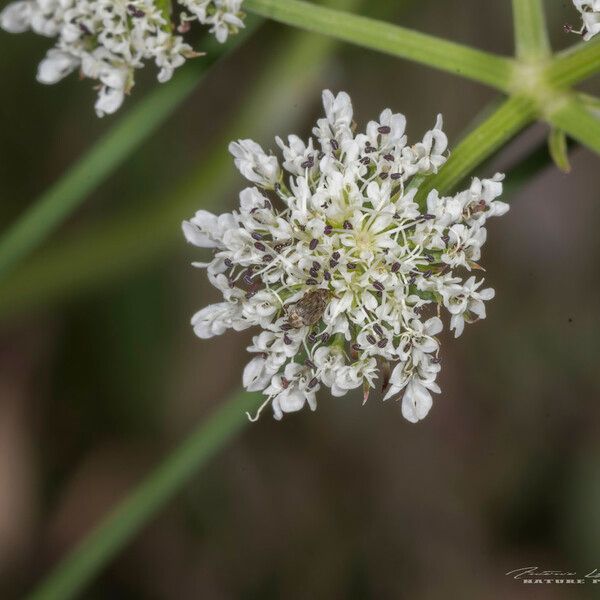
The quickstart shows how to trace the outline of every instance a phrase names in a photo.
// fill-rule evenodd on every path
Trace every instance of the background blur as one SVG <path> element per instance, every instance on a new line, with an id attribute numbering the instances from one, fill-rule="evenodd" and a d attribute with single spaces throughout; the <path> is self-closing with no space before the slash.
<path id="1" fill-rule="evenodd" d="M 491 223 L 483 260 L 498 297 L 488 306 L 488 319 L 468 328 L 461 339 L 442 338 L 442 389 L 427 420 L 415 426 L 402 419 L 398 404 L 322 396 L 317 413 L 305 411 L 275 423 L 267 412 L 209 465 L 112 564 L 85 594 L 86 598 L 162 599 L 181 598 L 587 598 L 600 586 L 526 586 L 504 575 L 509 570 L 527 566 L 584 572 L 600 567 L 600 375 L 599 158 L 574 146 L 570 176 L 548 165 L 510 191 L 511 213 Z M 402 61 L 269 23 L 212 68 L 190 99 L 85 204 L 47 244 L 0 288 L 0 598 L 19 597 L 203 417 L 238 389 L 250 334 L 230 334 L 206 342 L 195 339 L 188 322 L 193 312 L 215 298 L 202 273 L 189 265 L 203 254 L 185 245 L 178 224 L 200 207 L 229 211 L 243 182 L 225 151 L 229 137 L 251 137 L 270 147 L 275 134 L 307 134 L 320 109 L 321 88 L 349 91 L 360 127 L 387 106 L 407 114 L 409 139 L 419 139 L 441 111 L 452 145 L 495 96 L 476 84 Z M 93 112 L 94 91 L 74 76 L 53 87 L 41 87 L 33 78 L 48 41 L 34 35 L 14 35 L 0 34 L 0 149 L 1 221 L 3 229 L 105 131 L 156 85 L 151 67 L 142 72 L 134 94 L 115 117 L 98 120 Z M 471 0 L 368 0 L 354 10 L 498 52 L 512 54 L 510 2 Z M 476 173 L 485 176 L 510 168 L 543 142 L 546 130 L 541 125 L 526 132 Z M 564 23 L 580 24 L 569 0 L 546 2 L 555 49 L 577 41 L 561 29 Z M 598 79 L 586 88 L 600 94 Z"/>

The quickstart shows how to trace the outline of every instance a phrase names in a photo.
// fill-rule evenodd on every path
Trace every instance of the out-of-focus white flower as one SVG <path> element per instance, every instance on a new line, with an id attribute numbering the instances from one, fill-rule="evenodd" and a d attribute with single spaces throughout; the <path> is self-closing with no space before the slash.
<path id="1" fill-rule="evenodd" d="M 583 23 L 580 31 L 576 32 L 583 35 L 584 40 L 588 41 L 597 34 L 600 33 L 600 0 L 573 0 L 574 5 L 581 14 Z"/>
<path id="2" fill-rule="evenodd" d="M 161 82 L 169 81 L 175 69 L 188 59 L 199 55 L 176 32 L 170 18 L 171 7 L 166 3 L 155 0 L 132 0 L 115 2 L 111 0 L 18 0 L 8 4 L 0 13 L 0 28 L 13 33 L 19 33 L 29 30 L 44 36 L 56 38 L 55 45 L 39 64 L 37 78 L 41 83 L 54 84 L 79 67 L 82 76 L 100 81 L 98 96 L 95 106 L 98 116 L 115 113 L 134 84 L 134 71 L 143 67 L 147 61 L 153 61 L 159 70 L 157 78 Z M 182 24 L 192 19 L 209 26 L 219 41 L 225 41 L 229 33 L 233 33 L 243 26 L 241 7 L 242 0 L 179 0 L 179 4 L 193 13 L 192 17 L 184 13 Z M 177 31 L 182 32 L 187 28 L 180 26 Z"/>
<path id="3" fill-rule="evenodd" d="M 432 405 L 432 394 L 441 392 L 435 380 L 440 370 L 438 335 L 444 327 L 438 315 L 445 307 L 457 337 L 466 323 L 485 317 L 484 301 L 493 298 L 493 289 L 480 289 L 484 281 L 472 276 L 486 239 L 486 219 L 506 213 L 508 205 L 498 200 L 502 192 L 502 174 L 484 180 L 474 178 L 468 190 L 443 198 L 433 189 L 421 205 L 415 200 L 420 182 L 444 164 L 447 144 L 440 117 L 419 143 L 407 145 L 405 117 L 386 108 L 377 121 L 369 121 L 365 133 L 354 133 L 352 104 L 348 95 L 323 92 L 324 115 L 312 130 L 317 138 L 304 141 L 296 136 L 275 139 L 284 156 L 282 161 L 251 140 L 240 140 L 229 145 L 236 167 L 252 185 L 241 192 L 239 210 L 219 216 L 201 210 L 182 226 L 188 242 L 215 251 L 212 261 L 195 265 L 207 269 L 209 280 L 223 294 L 224 302 L 209 306 L 195 315 L 192 323 L 198 336 L 211 337 L 231 328 L 259 327 L 248 350 L 255 355 L 244 370 L 243 385 L 250 391 L 262 390 L 277 419 L 308 404 L 314 410 L 317 390 L 324 385 L 336 397 L 361 387 L 365 401 L 380 376 L 385 398 L 401 398 L 402 415 L 413 423 L 425 418 Z"/>

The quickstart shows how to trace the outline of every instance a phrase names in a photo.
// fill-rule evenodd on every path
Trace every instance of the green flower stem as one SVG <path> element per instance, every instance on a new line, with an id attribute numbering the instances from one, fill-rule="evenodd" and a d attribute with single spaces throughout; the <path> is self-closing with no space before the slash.
<path id="1" fill-rule="evenodd" d="M 530 100 L 519 97 L 512 97 L 504 102 L 474 130 L 466 136 L 463 140 L 453 151 L 448 160 L 436 175 L 427 179 L 420 188 L 416 198 L 418 202 L 423 203 L 431 190 L 436 189 L 441 193 L 447 193 L 474 169 L 478 165 L 484 161 L 495 151 L 535 118 L 535 106 Z"/>
<path id="2" fill-rule="evenodd" d="M 583 42 L 557 55 L 551 63 L 545 70 L 544 76 L 549 85 L 561 88 L 569 87 L 586 79 L 595 74 L 600 73 L 600 36 L 588 42 Z"/>
<path id="3" fill-rule="evenodd" d="M 75 597 L 98 572 L 155 514 L 191 477 L 232 439 L 247 423 L 246 411 L 253 412 L 265 398 L 261 395 L 239 392 L 221 406 L 205 421 L 171 454 L 110 514 L 80 544 L 57 568 L 47 580 L 30 596 L 29 600 L 65 600 Z"/>
<path id="4" fill-rule="evenodd" d="M 562 130 L 571 137 L 590 149 L 600 154 L 600 118 L 589 111 L 589 110 L 580 100 L 573 96 L 565 102 L 556 110 L 549 117 L 550 122 L 557 128 Z"/>
<path id="5" fill-rule="evenodd" d="M 550 54 L 550 48 L 542 0 L 512 0 L 514 23 L 516 54 L 519 59 L 526 61 L 533 61 L 547 58 Z"/>
<path id="6" fill-rule="evenodd" d="M 226 50 L 211 43 L 212 49 L 208 56 L 201 58 L 198 62 L 180 70 L 168 85 L 160 85 L 133 108 L 114 126 L 54 184 L 33 203 L 24 213 L 0 238 L 0 279 L 6 276 L 16 263 L 26 256 L 64 222 L 67 217 L 157 129 L 194 89 L 202 79 L 208 68 Z M 259 21 L 255 19 L 249 23 L 249 27 L 236 43 L 241 43 L 256 26 Z"/>
<path id="7" fill-rule="evenodd" d="M 245 10 L 282 23 L 316 32 L 361 46 L 417 62 L 486 84 L 503 91 L 508 91 L 512 70 L 513 60 L 398 26 L 349 13 L 328 8 L 300 0 L 246 0 L 244 4 Z"/>

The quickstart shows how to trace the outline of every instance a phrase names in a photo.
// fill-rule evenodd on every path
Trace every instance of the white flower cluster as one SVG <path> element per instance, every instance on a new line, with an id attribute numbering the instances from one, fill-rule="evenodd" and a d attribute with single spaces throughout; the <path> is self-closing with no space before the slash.
<path id="1" fill-rule="evenodd" d="M 253 184 L 240 193 L 240 210 L 218 216 L 202 210 L 182 225 L 186 239 L 195 246 L 215 249 L 212 261 L 194 265 L 206 268 L 210 282 L 223 294 L 223 301 L 200 310 L 191 320 L 195 333 L 202 338 L 210 338 L 232 328 L 239 331 L 254 326 L 261 328 L 248 350 L 256 355 L 244 369 L 243 384 L 250 391 L 263 390 L 277 418 L 308 405 L 315 410 L 317 390 L 324 385 L 337 397 L 362 386 L 365 400 L 378 377 L 386 398 L 402 396 L 402 414 L 413 423 L 424 418 L 432 406 L 431 392 L 441 392 L 435 380 L 440 369 L 436 336 L 442 329 L 441 306 L 451 314 L 450 327 L 458 337 L 466 324 L 485 317 L 485 302 L 495 294 L 468 272 L 478 268 L 487 217 L 503 215 L 509 206 L 497 200 L 502 191 L 501 174 L 489 180 L 474 179 L 469 189 L 447 198 L 433 190 L 422 207 L 414 200 L 420 183 L 444 163 L 447 143 L 440 118 L 416 145 L 407 145 L 404 116 L 385 109 L 377 121 L 369 122 L 364 133 L 354 134 L 353 109 L 348 94 L 323 92 L 325 118 L 319 119 L 308 143 L 294 135 L 276 141 L 283 154 L 282 162 L 249 139 L 230 144 L 237 168 Z"/>
<path id="2" fill-rule="evenodd" d="M 581 14 L 583 22 L 582 29 L 576 32 L 583 35 L 584 40 L 588 41 L 597 34 L 600 33 L 600 0 L 573 0 L 574 5 Z"/>
<path id="3" fill-rule="evenodd" d="M 159 70 L 158 81 L 164 82 L 170 79 L 175 69 L 183 64 L 186 59 L 200 55 L 176 33 L 170 19 L 170 3 L 158 0 L 18 0 L 8 4 L 0 14 L 0 28 L 16 34 L 30 30 L 47 37 L 56 38 L 56 42 L 38 66 L 37 81 L 46 84 L 54 84 L 78 68 L 81 75 L 99 82 L 99 91 L 95 106 L 98 116 L 115 113 L 134 84 L 134 70 L 143 67 L 146 61 L 154 61 Z M 242 0 L 180 0 L 183 10 L 178 31 L 184 33 L 189 27 L 189 21 L 196 20 L 208 26 L 220 42 L 224 42 L 229 34 L 243 27 L 241 8 Z"/>

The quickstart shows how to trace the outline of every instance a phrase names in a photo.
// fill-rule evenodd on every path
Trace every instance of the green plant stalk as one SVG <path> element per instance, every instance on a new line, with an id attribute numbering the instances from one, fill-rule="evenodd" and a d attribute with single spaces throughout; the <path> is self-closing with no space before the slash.
<path id="1" fill-rule="evenodd" d="M 580 43 L 565 51 L 557 54 L 552 61 L 546 68 L 544 72 L 544 79 L 549 85 L 563 89 L 580 82 L 600 72 L 600 36 L 590 41 Z"/>
<path id="2" fill-rule="evenodd" d="M 30 600 L 66 600 L 77 595 L 98 571 L 128 540 L 132 538 L 169 498 L 240 431 L 247 422 L 246 411 L 253 412 L 265 398 L 261 395 L 239 392 L 223 404 L 205 421 L 169 456 L 110 514 L 80 544 L 57 568 L 43 584 L 29 596 Z"/>
<path id="3" fill-rule="evenodd" d="M 126 114 L 80 159 L 53 185 L 36 200 L 0 238 L 0 280 L 5 277 L 17 263 L 48 238 L 51 233 L 62 224 L 69 215 L 154 132 L 191 93 L 201 80 L 208 69 L 226 50 L 211 43 L 212 52 L 197 63 L 181 69 L 168 85 L 160 85 Z M 250 21 L 244 35 L 237 39 L 236 46 L 243 42 L 258 24 L 259 20 L 255 19 Z"/>
<path id="4" fill-rule="evenodd" d="M 299 0 L 245 0 L 244 10 L 289 25 L 316 32 L 367 48 L 410 60 L 486 84 L 503 91 L 508 91 L 513 64 L 511 59 L 478 50 L 456 43 L 398 26 Z"/>
<path id="5" fill-rule="evenodd" d="M 436 189 L 441 193 L 448 193 L 475 168 L 535 118 L 534 104 L 526 98 L 512 97 L 504 102 L 475 129 L 464 138 L 451 153 L 449 158 L 437 174 L 427 179 L 419 189 L 416 199 L 420 204 L 424 203 L 428 194 L 431 190 Z"/>
<path id="6" fill-rule="evenodd" d="M 592 113 L 578 98 L 572 96 L 550 115 L 549 120 L 554 127 L 561 129 L 568 135 L 593 151 L 600 154 L 600 118 Z"/>
<path id="7" fill-rule="evenodd" d="M 550 47 L 542 0 L 512 0 L 516 54 L 518 58 L 524 61 L 534 61 L 546 58 L 550 56 Z"/>
<path id="8" fill-rule="evenodd" d="M 568 155 L 568 147 L 565 132 L 559 129 L 552 127 L 548 139 L 548 149 L 551 157 L 555 164 L 562 172 L 566 173 L 570 172 L 571 168 Z"/>

